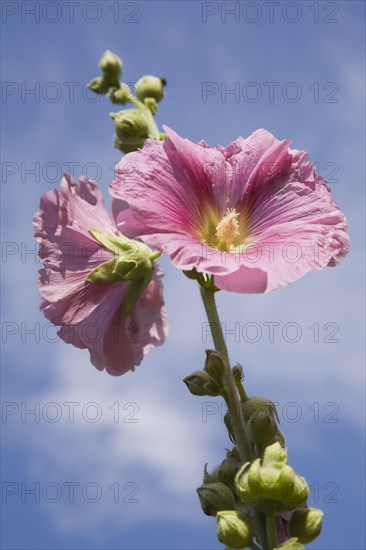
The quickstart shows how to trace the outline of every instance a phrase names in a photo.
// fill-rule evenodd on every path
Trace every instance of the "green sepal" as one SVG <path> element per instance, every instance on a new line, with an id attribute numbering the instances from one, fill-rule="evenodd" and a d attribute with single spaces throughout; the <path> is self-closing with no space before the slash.
<path id="1" fill-rule="evenodd" d="M 214 280 L 214 276 L 206 273 L 197 272 L 196 267 L 191 270 L 183 270 L 184 275 L 193 280 L 197 280 L 199 284 L 202 288 L 216 292 L 221 290 L 215 285 Z"/>
<path id="2" fill-rule="evenodd" d="M 94 228 L 90 228 L 89 231 L 97 241 L 110 251 L 116 254 L 120 254 L 121 251 L 126 252 L 134 250 L 134 243 L 138 243 L 121 235 L 117 236 L 110 234 L 105 233 L 99 230 Z M 141 242 L 137 244 L 142 244 Z"/>
<path id="3" fill-rule="evenodd" d="M 134 270 L 136 266 L 136 262 L 132 261 L 128 261 L 122 262 L 115 257 L 101 264 L 94 269 L 86 276 L 86 280 L 91 282 L 98 283 L 111 283 L 118 282 L 122 280 L 129 280 L 129 274 Z"/>
<path id="4" fill-rule="evenodd" d="M 142 279 L 132 280 L 130 283 L 122 305 L 120 311 L 120 316 L 121 320 L 125 319 L 128 316 L 136 302 L 140 299 L 151 280 L 153 272 L 152 270 L 151 274 Z"/>
<path id="5" fill-rule="evenodd" d="M 116 236 L 112 234 L 108 234 L 93 228 L 88 229 L 92 236 L 105 248 L 114 254 L 113 258 L 99 265 L 86 276 L 86 280 L 95 283 L 114 283 L 124 281 L 129 282 L 126 292 L 125 297 L 120 310 L 121 319 L 127 318 L 134 305 L 141 297 L 152 278 L 155 266 L 155 260 L 161 253 L 152 251 L 147 245 L 138 241 L 126 238 L 122 235 Z"/>

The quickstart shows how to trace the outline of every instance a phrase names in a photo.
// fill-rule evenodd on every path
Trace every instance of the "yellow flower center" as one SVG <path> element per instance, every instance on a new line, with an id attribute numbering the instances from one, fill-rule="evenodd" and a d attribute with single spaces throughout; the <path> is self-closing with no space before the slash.
<path id="1" fill-rule="evenodd" d="M 234 207 L 231 209 L 227 209 L 225 214 L 219 222 L 216 227 L 215 235 L 220 247 L 227 250 L 230 250 L 230 248 L 238 239 L 240 235 L 240 230 L 238 218 L 239 214 Z"/>

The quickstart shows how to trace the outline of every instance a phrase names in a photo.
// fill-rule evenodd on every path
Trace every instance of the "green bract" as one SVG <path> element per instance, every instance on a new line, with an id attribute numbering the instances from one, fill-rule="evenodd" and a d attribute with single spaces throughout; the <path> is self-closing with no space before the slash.
<path id="1" fill-rule="evenodd" d="M 232 492 L 223 482 L 214 482 L 212 483 L 208 483 L 203 485 L 197 489 L 198 496 L 199 496 L 202 509 L 205 514 L 211 516 L 215 516 L 219 510 L 232 510 L 235 506 L 235 500 Z"/>
<path id="2" fill-rule="evenodd" d="M 121 317 L 124 318 L 129 314 L 133 306 L 142 295 L 152 278 L 155 266 L 155 258 L 161 253 L 154 253 L 149 247 L 142 243 L 122 236 L 117 236 L 104 233 L 96 229 L 88 229 L 95 239 L 107 249 L 116 255 L 113 258 L 101 264 L 94 269 L 86 276 L 86 280 L 95 283 L 101 283 L 105 284 L 125 281 L 129 281 L 129 285 L 121 309 Z"/>

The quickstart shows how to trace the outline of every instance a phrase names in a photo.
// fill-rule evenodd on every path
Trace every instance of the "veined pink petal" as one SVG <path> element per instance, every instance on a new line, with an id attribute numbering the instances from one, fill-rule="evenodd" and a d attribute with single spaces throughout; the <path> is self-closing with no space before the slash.
<path id="1" fill-rule="evenodd" d="M 122 321 L 120 317 L 120 305 L 123 300 L 127 285 L 114 285 L 107 298 L 98 305 L 90 315 L 77 324 L 65 325 L 60 329 L 59 334 L 63 340 L 76 346 L 89 349 L 92 364 L 99 370 L 106 369 L 109 374 L 116 375 L 123 374 L 139 365 L 144 356 L 150 349 L 163 343 L 167 332 L 167 316 L 162 293 L 162 286 L 161 282 L 162 272 L 158 270 L 141 299 L 137 302 L 130 315 Z"/>
<path id="2" fill-rule="evenodd" d="M 101 232 L 118 236 L 118 229 L 107 214 L 99 187 L 95 182 L 83 177 L 78 183 L 66 175 L 61 184 L 61 190 L 54 190 L 44 194 L 41 199 L 40 211 L 34 215 L 35 236 L 40 245 L 39 255 L 45 267 L 40 271 L 39 286 L 42 297 L 41 307 L 47 319 L 61 327 L 59 333 L 64 340 L 79 348 L 89 348 L 92 363 L 101 371 L 105 367 L 110 374 L 118 375 L 134 369 L 148 350 L 163 343 L 168 330 L 167 318 L 162 295 L 162 270 L 156 269 L 152 280 L 139 300 L 134 305 L 128 317 L 122 322 L 120 312 L 130 283 L 126 281 L 110 283 L 95 283 L 86 280 L 86 276 L 99 265 L 113 258 L 114 254 L 102 246 L 90 233 L 90 229 L 97 229 Z"/>
<path id="3" fill-rule="evenodd" d="M 265 130 L 258 130 L 246 139 L 240 137 L 227 147 L 211 148 L 204 143 L 195 144 L 179 136 L 169 128 L 165 128 L 170 138 L 165 142 L 148 141 L 140 151 L 126 155 L 117 166 L 115 179 L 109 189 L 114 198 L 128 202 L 129 209 L 120 210 L 116 218 L 119 229 L 131 237 L 140 238 L 150 246 L 170 255 L 175 266 L 185 270 L 195 267 L 198 271 L 213 274 L 218 287 L 238 292 L 265 292 L 294 281 L 311 270 L 338 264 L 349 251 L 348 227 L 343 212 L 334 204 L 327 184 L 316 172 L 306 153 L 289 149 L 290 140 L 279 140 Z M 235 217 L 238 229 L 229 234 L 229 242 L 220 243 L 218 229 L 225 216 Z"/>

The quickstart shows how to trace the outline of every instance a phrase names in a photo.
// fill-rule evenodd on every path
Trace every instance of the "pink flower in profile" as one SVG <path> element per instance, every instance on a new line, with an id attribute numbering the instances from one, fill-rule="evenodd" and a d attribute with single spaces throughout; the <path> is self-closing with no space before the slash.
<path id="1" fill-rule="evenodd" d="M 129 237 L 138 237 L 151 246 L 169 254 L 175 266 L 183 270 L 196 270 L 214 275 L 215 283 L 219 288 L 239 292 L 265 292 L 294 281 L 313 269 L 319 270 L 339 263 L 350 249 L 345 215 L 332 201 L 330 191 L 324 179 L 317 174 L 306 152 L 289 149 L 290 140 L 280 141 L 264 129 L 258 130 L 246 139 L 240 137 L 227 147 L 212 148 L 203 142 L 195 144 L 166 128 L 169 139 L 163 142 L 147 140 L 142 150 L 127 154 L 116 167 L 116 177 L 110 187 L 110 192 L 115 199 L 115 207 L 121 200 L 129 202 L 129 208 L 119 212 L 116 221 L 121 231 Z"/>
<path id="2" fill-rule="evenodd" d="M 137 269 L 134 260 L 122 263 L 118 262 L 118 249 L 120 241 L 133 259 L 133 251 L 107 214 L 102 196 L 97 184 L 83 176 L 78 183 L 66 174 L 61 183 L 61 189 L 48 192 L 41 197 L 40 209 L 34 217 L 35 236 L 40 245 L 39 255 L 45 267 L 40 272 L 39 286 L 42 297 L 41 308 L 47 319 L 61 327 L 58 333 L 63 340 L 79 348 L 89 348 L 92 364 L 99 370 L 106 369 L 110 374 L 121 375 L 139 364 L 149 349 L 162 344 L 167 333 L 167 318 L 163 300 L 162 273 L 159 267 L 153 269 L 154 261 L 150 260 L 152 267 L 144 287 L 137 288 L 141 280 L 133 280 L 132 271 Z M 151 252 L 144 244 L 147 254 Z M 131 303 L 131 292 L 135 296 Z M 141 296 L 141 288 L 146 288 Z"/>

